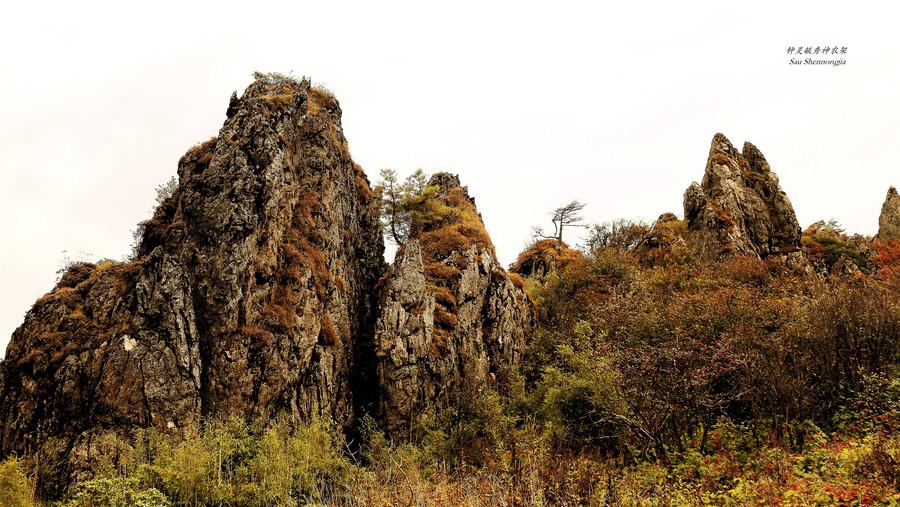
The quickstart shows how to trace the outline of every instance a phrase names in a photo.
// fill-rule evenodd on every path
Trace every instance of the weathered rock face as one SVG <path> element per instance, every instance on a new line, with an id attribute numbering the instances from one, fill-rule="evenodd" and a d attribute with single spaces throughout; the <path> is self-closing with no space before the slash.
<path id="1" fill-rule="evenodd" d="M 704 176 L 700 184 L 693 183 L 684 194 L 684 216 L 690 231 L 694 231 L 698 241 L 706 242 L 715 254 L 732 254 L 766 256 L 774 254 L 786 254 L 797 251 L 800 246 L 801 230 L 790 202 L 760 151 L 750 143 L 745 143 L 742 152 L 738 152 L 723 134 L 716 134 L 713 139 Z"/>
<path id="2" fill-rule="evenodd" d="M 543 239 L 533 243 L 521 253 L 510 267 L 510 272 L 515 273 L 523 277 L 544 280 L 548 276 L 556 273 L 572 263 L 583 259 L 584 257 L 581 253 L 556 239 Z"/>
<path id="3" fill-rule="evenodd" d="M 496 260 L 494 251 L 474 204 L 455 176 L 436 173 L 428 184 L 439 187 L 436 200 L 454 210 L 448 220 L 416 231 L 400 250 L 381 290 L 381 309 L 376 328 L 377 369 L 381 387 L 379 412 L 386 431 L 393 436 L 403 436 L 420 422 L 431 420 L 458 396 L 475 393 L 483 386 L 505 379 L 508 373 L 518 362 L 532 317 L 532 307 L 523 290 L 516 287 Z"/>
<path id="4" fill-rule="evenodd" d="M 885 240 L 900 240 L 900 196 L 894 186 L 889 189 L 879 217 L 879 227 L 878 238 Z"/>
<path id="5" fill-rule="evenodd" d="M 201 418 L 234 415 L 259 419 L 281 410 L 298 416 L 320 414 L 346 424 L 366 392 L 354 394 L 350 384 L 373 385 L 371 338 L 377 301 L 371 289 L 383 272 L 383 244 L 376 210 L 369 203 L 369 182 L 350 158 L 340 124 L 340 108 L 334 98 L 302 81 L 265 76 L 252 84 L 239 99 L 233 95 L 226 122 L 217 137 L 189 151 L 179 163 L 179 187 L 146 224 L 137 259 L 132 262 L 73 265 L 50 293 L 38 300 L 14 334 L 0 369 L 0 455 L 49 448 L 49 458 L 65 466 L 59 476 L 75 473 L 90 460 L 97 434 L 140 425 L 173 430 L 200 423 Z"/>

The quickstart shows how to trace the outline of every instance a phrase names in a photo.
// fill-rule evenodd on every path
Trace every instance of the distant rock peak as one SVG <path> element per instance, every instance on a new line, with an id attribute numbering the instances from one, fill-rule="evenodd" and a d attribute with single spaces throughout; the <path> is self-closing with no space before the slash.
<path id="1" fill-rule="evenodd" d="M 891 186 L 888 191 L 879 216 L 879 227 L 878 238 L 885 240 L 900 240 L 900 197 L 895 187 Z"/>
<path id="2" fill-rule="evenodd" d="M 795 252 L 799 249 L 801 230 L 789 199 L 780 186 L 777 178 L 760 150 L 747 141 L 739 153 L 723 134 L 718 133 L 713 138 L 705 171 L 701 183 L 692 183 L 684 195 L 684 215 L 689 230 L 694 232 L 697 239 L 716 255 L 732 254 L 765 256 Z"/>

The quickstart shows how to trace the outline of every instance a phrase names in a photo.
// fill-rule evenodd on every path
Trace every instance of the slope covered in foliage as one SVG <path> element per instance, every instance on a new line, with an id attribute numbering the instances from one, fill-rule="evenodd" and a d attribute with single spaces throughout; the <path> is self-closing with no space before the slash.
<path id="1" fill-rule="evenodd" d="M 900 331 L 900 297 L 889 243 L 873 245 L 869 269 L 856 276 L 797 275 L 775 259 L 732 257 L 711 264 L 697 262 L 685 253 L 648 266 L 645 251 L 605 246 L 564 267 L 546 284 L 535 286 L 541 298 L 537 326 L 530 335 L 519 376 L 503 391 L 488 389 L 460 398 L 411 443 L 388 440 L 372 419 L 366 419 L 357 441 L 346 441 L 339 429 L 317 420 L 305 425 L 248 426 L 237 420 L 212 424 L 177 441 L 141 430 L 128 441 L 108 443 L 108 464 L 100 477 L 74 487 L 69 505 L 93 505 L 86 499 L 104 495 L 165 499 L 164 505 L 242 505 L 302 505 L 308 502 L 342 505 L 892 505 L 900 500 L 900 383 L 897 372 Z M 3 470 L 9 484 L 27 483 L 29 463 L 8 462 Z"/>

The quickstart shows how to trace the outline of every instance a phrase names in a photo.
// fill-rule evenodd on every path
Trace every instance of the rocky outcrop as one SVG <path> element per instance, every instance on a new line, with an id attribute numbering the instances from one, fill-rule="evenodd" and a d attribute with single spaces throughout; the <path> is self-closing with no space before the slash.
<path id="1" fill-rule="evenodd" d="M 377 322 L 375 340 L 380 391 L 379 412 L 387 433 L 402 437 L 418 426 L 434 420 L 450 404 L 465 396 L 477 395 L 480 389 L 504 380 L 518 362 L 532 317 L 532 308 L 523 290 L 513 283 L 499 264 L 474 202 L 455 176 L 442 173 L 433 176 L 428 185 L 437 188 L 435 203 L 447 210 L 445 219 L 416 230 L 400 249 L 381 291 L 381 312 Z"/>
<path id="2" fill-rule="evenodd" d="M 630 249 L 637 257 L 642 265 L 661 265 L 688 254 L 686 235 L 687 230 L 685 222 L 679 219 L 674 213 L 666 212 L 661 215 L 645 233 L 641 235 L 635 245 Z"/>
<path id="3" fill-rule="evenodd" d="M 299 416 L 318 414 L 347 424 L 357 406 L 374 396 L 371 339 L 377 301 L 372 290 L 383 270 L 383 244 L 376 210 L 370 205 L 369 184 L 361 170 L 352 163 L 340 123 L 341 110 L 335 98 L 304 81 L 261 75 L 240 98 L 234 95 L 219 136 L 189 151 L 178 164 L 179 187 L 145 224 L 136 260 L 126 263 L 78 264 L 70 267 L 52 291 L 36 302 L 14 334 L 0 369 L 0 455 L 45 449 L 47 461 L 61 464 L 57 476 L 66 477 L 88 466 L 100 434 L 150 425 L 170 432 L 198 424 L 202 418 L 233 416 L 262 419 L 280 411 Z M 45 485 L 51 496 L 65 481 Z M 355 391 L 350 384 L 370 387 Z"/>
<path id="4" fill-rule="evenodd" d="M 878 238 L 884 240 L 900 240 L 900 197 L 895 187 L 890 187 L 880 213 Z"/>
<path id="5" fill-rule="evenodd" d="M 676 215 L 670 212 L 667 212 L 660 215 L 646 234 L 641 239 L 637 249 L 663 249 L 670 250 L 675 247 L 680 246 L 684 246 L 684 241 L 682 233 L 685 228 L 684 222 L 678 219 Z"/>
<path id="6" fill-rule="evenodd" d="M 231 417 L 263 421 L 279 413 L 298 418 L 321 416 L 348 427 L 359 413 L 376 413 L 389 433 L 398 437 L 423 418 L 434 417 L 462 396 L 476 396 L 482 388 L 501 384 L 518 362 L 532 317 L 532 306 L 524 292 L 500 266 L 473 200 L 454 175 L 436 173 L 428 183 L 428 219 L 416 225 L 390 271 L 384 263 L 379 207 L 362 170 L 352 162 L 340 123 L 340 106 L 330 94 L 301 81 L 277 75 L 261 75 L 240 97 L 233 95 L 218 136 L 189 150 L 178 163 L 179 186 L 140 227 L 142 237 L 131 262 L 79 263 L 69 266 L 54 289 L 36 302 L 14 334 L 0 368 L 0 456 L 41 452 L 42 494 L 56 498 L 71 480 L 88 476 L 115 437 L 127 435 L 137 426 L 174 433 L 201 425 L 203 420 Z"/>
<path id="7" fill-rule="evenodd" d="M 861 277 L 862 273 L 855 263 L 845 255 L 841 255 L 833 264 L 829 273 L 829 277 L 833 279 L 855 279 Z"/>
<path id="8" fill-rule="evenodd" d="M 583 255 L 559 240 L 553 239 L 543 239 L 534 242 L 521 252 L 517 259 L 510 267 L 510 272 L 528 278 L 543 280 L 549 276 L 562 270 L 571 263 L 584 259 Z"/>
<path id="9" fill-rule="evenodd" d="M 858 272 L 860 268 L 865 266 L 873 255 L 871 239 L 857 234 L 848 236 L 836 221 L 826 221 L 820 220 L 808 226 L 803 232 L 802 238 L 803 254 L 812 271 L 824 275 L 844 274 Z M 849 267 L 848 262 L 854 266 Z"/>
<path id="10" fill-rule="evenodd" d="M 704 176 L 700 184 L 693 182 L 684 195 L 685 222 L 697 241 L 704 243 L 714 255 L 731 254 L 765 256 L 796 252 L 800 247 L 801 230 L 789 199 L 760 151 L 750 143 L 745 143 L 742 152 L 738 152 L 723 134 L 716 134 L 713 139 Z"/>

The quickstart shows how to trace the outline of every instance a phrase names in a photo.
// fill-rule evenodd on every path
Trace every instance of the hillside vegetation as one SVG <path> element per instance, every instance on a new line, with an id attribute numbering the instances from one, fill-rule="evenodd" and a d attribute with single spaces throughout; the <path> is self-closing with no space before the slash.
<path id="1" fill-rule="evenodd" d="M 845 276 L 796 275 L 776 261 L 734 256 L 715 263 L 696 263 L 687 250 L 670 252 L 661 259 L 638 249 L 621 248 L 608 238 L 586 256 L 566 255 L 559 270 L 528 286 L 539 312 L 518 377 L 501 392 L 483 391 L 461 399 L 414 442 L 389 441 L 369 417 L 353 439 L 321 419 L 297 427 L 282 421 L 263 427 L 232 420 L 212 422 L 176 441 L 150 430 L 135 431 L 132 442 L 102 441 L 108 457 L 99 477 L 75 485 L 65 505 L 417 505 L 896 505 L 900 480 L 900 383 L 897 372 L 900 331 L 900 282 L 896 242 L 870 242 L 863 272 Z M 29 485 L 43 463 L 8 460 L 0 470 L 2 489 L 13 495 L 3 505 L 28 505 Z M 818 241 L 813 251 L 847 248 L 851 239 L 831 230 L 831 242 Z"/>

